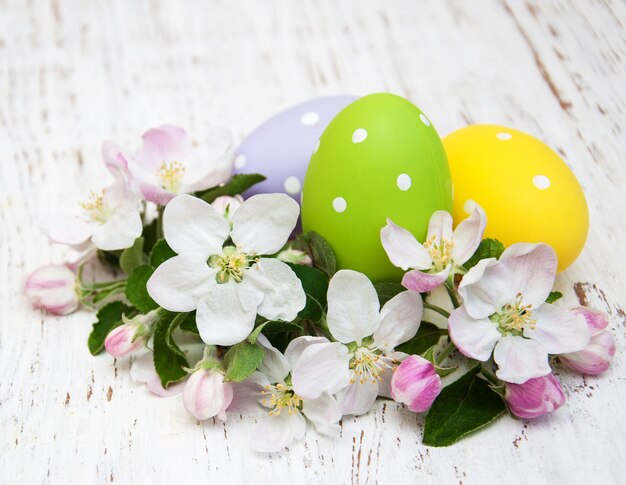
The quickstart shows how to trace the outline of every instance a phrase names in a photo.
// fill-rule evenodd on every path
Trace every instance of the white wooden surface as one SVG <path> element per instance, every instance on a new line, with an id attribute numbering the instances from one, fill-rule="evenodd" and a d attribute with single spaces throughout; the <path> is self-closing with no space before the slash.
<path id="1" fill-rule="evenodd" d="M 626 90 L 626 4 L 620 0 L 522 2 L 513 0 L 355 2 L 319 1 L 126 1 L 0 0 L 0 483 L 173 483 L 182 477 L 192 483 L 267 483 L 624 483 L 626 397 L 624 351 L 626 313 L 621 308 L 626 288 L 625 170 Z M 411 99 L 427 113 L 442 135 L 471 122 L 503 123 L 533 133 L 557 149 L 576 173 L 586 192 L 591 212 L 591 232 L 581 259 L 557 280 L 570 305 L 583 300 L 608 312 L 619 347 L 612 369 L 603 377 L 586 379 L 561 371 L 569 403 L 552 416 L 531 422 L 506 419 L 450 448 L 430 449 L 420 444 L 423 420 L 392 403 L 380 403 L 368 416 L 344 420 L 341 439 L 330 440 L 308 430 L 305 441 L 284 452 L 266 457 L 248 449 L 247 434 L 255 430 L 247 421 L 197 423 L 185 413 L 179 398 L 157 399 L 129 380 L 129 362 L 90 357 L 85 344 L 93 315 L 82 311 L 68 318 L 53 318 L 32 310 L 19 292 L 25 273 L 44 263 L 61 261 L 69 254 L 60 247 L 51 248 L 37 228 L 41 218 L 69 207 L 105 174 L 98 155 L 102 139 L 112 138 L 123 144 L 134 144 L 144 129 L 164 122 L 180 123 L 199 138 L 215 120 L 232 127 L 240 137 L 282 107 L 324 94 L 362 94 L 388 90 Z"/>

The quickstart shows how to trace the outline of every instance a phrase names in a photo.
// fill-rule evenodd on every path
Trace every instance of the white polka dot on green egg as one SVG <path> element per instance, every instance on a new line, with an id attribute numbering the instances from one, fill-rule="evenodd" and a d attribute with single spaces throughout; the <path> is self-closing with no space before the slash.
<path id="1" fill-rule="evenodd" d="M 399 175 L 396 182 L 399 189 L 403 191 L 406 191 L 411 187 L 412 181 L 409 175 L 404 173 Z"/>
<path id="2" fill-rule="evenodd" d="M 427 117 L 422 113 L 420 113 L 419 117 L 423 124 L 427 126 L 430 126 L 431 124 Z"/>
<path id="3" fill-rule="evenodd" d="M 345 211 L 347 207 L 347 203 L 345 199 L 342 197 L 336 197 L 333 201 L 333 207 L 336 212 L 341 213 Z"/>
<path id="4" fill-rule="evenodd" d="M 352 142 L 356 144 L 356 143 L 360 143 L 364 141 L 367 138 L 368 134 L 366 130 L 362 128 L 357 128 L 352 135 Z"/>

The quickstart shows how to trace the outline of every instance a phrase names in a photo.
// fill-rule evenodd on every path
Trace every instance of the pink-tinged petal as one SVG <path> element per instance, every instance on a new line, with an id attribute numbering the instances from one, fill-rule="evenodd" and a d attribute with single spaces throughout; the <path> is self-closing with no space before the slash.
<path id="1" fill-rule="evenodd" d="M 160 306 L 170 311 L 179 312 L 188 312 L 196 309 L 200 300 L 207 294 L 211 292 L 212 288 L 218 285 L 215 279 L 217 271 L 207 266 L 205 256 L 194 254 L 182 254 L 169 259 L 159 265 L 148 281 L 146 286 L 149 294 Z"/>
<path id="2" fill-rule="evenodd" d="M 306 420 L 300 412 L 289 413 L 284 411 L 279 414 L 271 415 L 266 418 L 256 427 L 255 432 L 250 437 L 252 448 L 260 452 L 272 453 L 280 451 L 294 442 L 303 439 L 306 429 Z"/>
<path id="3" fill-rule="evenodd" d="M 454 244 L 452 250 L 452 258 L 456 265 L 463 265 L 473 255 L 480 244 L 486 227 L 486 215 L 481 207 L 476 206 L 469 217 L 459 223 L 455 229 L 452 238 Z"/>
<path id="4" fill-rule="evenodd" d="M 387 352 L 392 351 L 396 346 L 409 340 L 414 337 L 418 330 L 423 316 L 423 303 L 420 295 L 410 291 L 406 291 L 400 293 L 388 301 L 383 307 L 380 314 L 381 322 L 380 326 L 373 334 L 374 341 L 372 345 Z"/>
<path id="5" fill-rule="evenodd" d="M 306 399 L 317 399 L 324 393 L 334 394 L 349 385 L 351 376 L 349 365 L 350 358 L 346 346 L 338 342 L 309 345 L 301 354 L 292 369 L 292 385 L 295 393 Z"/>
<path id="6" fill-rule="evenodd" d="M 222 216 L 228 220 L 230 220 L 235 212 L 242 204 L 244 199 L 239 195 L 233 197 L 229 196 L 221 196 L 216 198 L 211 204 Z"/>
<path id="7" fill-rule="evenodd" d="M 299 312 L 306 306 L 306 296 L 300 280 L 289 266 L 283 262 L 272 258 L 260 258 L 250 269 L 246 271 L 242 285 L 251 287 L 263 296 L 257 310 L 258 314 L 270 320 L 281 320 L 289 322 L 295 319 Z"/>
<path id="8" fill-rule="evenodd" d="M 566 398 L 561 386 L 552 373 L 545 376 L 531 379 L 522 384 L 506 383 L 505 390 L 505 399 L 511 412 L 517 416 L 526 419 L 531 419 L 536 418 L 560 408 L 565 402 Z"/>
<path id="9" fill-rule="evenodd" d="M 184 162 L 188 155 L 191 149 L 191 145 L 189 139 L 185 130 L 179 127 L 171 125 L 165 125 L 149 130 L 143 136 L 143 140 L 144 144 L 142 149 L 134 158 L 138 163 L 146 169 L 152 171 L 158 169 L 164 163 L 170 163 L 174 161 Z"/>
<path id="10" fill-rule="evenodd" d="M 438 210 L 433 213 L 430 219 L 428 229 L 428 240 L 434 239 L 434 243 L 438 245 L 440 244 L 442 240 L 449 241 L 452 239 L 453 233 L 452 229 L 453 221 L 452 217 L 448 211 Z"/>
<path id="11" fill-rule="evenodd" d="M 367 277 L 361 273 L 351 270 L 339 270 L 330 280 L 328 292 L 328 305 L 327 320 L 329 329 L 334 338 L 343 343 L 355 342 L 360 343 L 363 338 L 370 336 L 377 330 L 380 324 L 380 306 L 377 294 L 373 285 Z"/>
<path id="12" fill-rule="evenodd" d="M 163 388 L 159 377 L 154 367 L 152 352 L 147 352 L 140 357 L 134 360 L 130 370 L 130 376 L 133 381 L 144 383 L 150 392 L 161 397 L 169 397 L 177 395 L 183 392 L 185 382 L 172 383 L 167 388 Z"/>
<path id="13" fill-rule="evenodd" d="M 432 259 L 426 249 L 416 239 L 410 232 L 394 223 L 391 219 L 387 219 L 387 225 L 381 229 L 381 242 L 392 264 L 406 271 L 407 269 L 412 268 L 425 270 L 432 266 Z"/>
<path id="14" fill-rule="evenodd" d="M 517 384 L 521 384 L 530 379 L 544 376 L 550 373 L 551 369 L 548 360 L 548 352 L 538 343 L 532 340 L 517 336 L 508 336 L 502 338 L 497 344 L 494 351 L 494 359 L 498 366 L 497 377 L 504 381 Z"/>
<path id="15" fill-rule="evenodd" d="M 522 293 L 524 305 L 530 304 L 534 308 L 538 307 L 545 301 L 552 289 L 555 280 L 557 269 L 557 257 L 555 251 L 547 244 L 516 243 L 506 249 L 501 256 L 499 261 L 509 270 L 511 277 L 511 287 L 515 294 Z"/>
<path id="16" fill-rule="evenodd" d="M 426 293 L 431 291 L 440 286 L 445 282 L 449 275 L 452 267 L 449 264 L 443 271 L 436 273 L 426 273 L 416 269 L 410 271 L 405 274 L 402 280 L 402 285 L 412 291 L 420 293 Z"/>
<path id="17" fill-rule="evenodd" d="M 459 285 L 459 293 L 463 301 L 464 306 L 468 314 L 477 319 L 485 318 L 499 311 L 506 304 L 514 301 L 516 295 L 511 288 L 510 275 L 506 268 L 494 258 L 488 258 L 480 261 L 465 274 Z"/>
<path id="18" fill-rule="evenodd" d="M 495 345 L 503 335 L 498 331 L 498 326 L 487 318 L 479 319 L 472 318 L 466 311 L 465 307 L 463 306 L 453 311 L 448 320 L 448 329 L 451 340 L 463 355 L 483 362 L 488 360 L 491 356 Z"/>
<path id="19" fill-rule="evenodd" d="M 615 339 L 608 330 L 605 330 L 591 338 L 588 345 L 583 350 L 576 352 L 559 355 L 559 360 L 568 367 L 579 373 L 587 375 L 598 375 L 608 370 L 612 359 L 615 355 L 616 349 Z"/>
<path id="20" fill-rule="evenodd" d="M 173 250 L 179 254 L 190 253 L 201 254 L 206 260 L 209 256 L 222 253 L 222 247 L 230 232 L 230 225 L 219 213 L 216 209 L 206 202 L 191 195 L 179 195 L 170 201 L 164 210 L 163 221 L 165 239 Z"/>
<path id="21" fill-rule="evenodd" d="M 225 413 L 233 398 L 233 391 L 230 383 L 224 381 L 224 377 L 221 373 L 214 370 L 209 370 L 199 369 L 190 376 L 185 386 L 183 393 L 183 402 L 187 411 L 199 420 L 205 420 L 217 416 L 224 421 Z"/>
<path id="22" fill-rule="evenodd" d="M 546 303 L 539 308 L 532 311 L 532 316 L 536 323 L 534 327 L 526 326 L 524 330 L 524 336 L 540 343 L 545 350 L 551 354 L 558 354 L 578 351 L 584 349 L 588 343 L 590 337 L 586 322 L 582 315 Z"/>
<path id="23" fill-rule="evenodd" d="M 196 322 L 201 338 L 206 344 L 228 346 L 236 344 L 244 340 L 250 334 L 253 329 L 259 303 L 257 295 L 242 288 L 239 284 L 231 280 L 227 283 L 215 285 L 199 302 L 196 317 Z"/>
<path id="24" fill-rule="evenodd" d="M 393 399 L 397 402 L 406 404 L 409 409 L 414 412 L 424 412 L 429 409 L 432 404 L 441 391 L 442 387 L 441 379 L 438 375 L 434 366 L 431 362 L 419 356 L 411 355 L 404 360 L 394 371 L 391 381 L 391 394 Z"/>
<path id="25" fill-rule="evenodd" d="M 204 190 L 214 187 L 225 182 L 231 177 L 234 158 L 232 150 L 232 135 L 229 130 L 219 127 L 214 127 L 210 131 L 207 141 L 199 147 L 193 150 L 186 162 L 186 171 L 183 178 L 183 187 L 181 187 L 181 191 L 188 193 Z"/>
<path id="26" fill-rule="evenodd" d="M 318 432 L 325 435 L 335 436 L 339 435 L 340 427 L 338 423 L 342 416 L 341 410 L 335 398 L 328 393 L 324 393 L 318 399 L 305 399 L 303 403 L 302 413 L 312 422 Z"/>
<path id="27" fill-rule="evenodd" d="M 107 353 L 117 358 L 124 357 L 142 348 L 145 343 L 145 338 L 140 337 L 136 337 L 137 327 L 133 325 L 124 324 L 113 329 L 106 337 L 104 345 Z"/>
<path id="28" fill-rule="evenodd" d="M 291 341 L 284 355 L 270 343 L 268 339 L 261 333 L 257 338 L 257 343 L 264 349 L 264 357 L 263 362 L 258 366 L 258 371 L 268 378 L 273 383 L 283 382 L 290 372 L 292 365 L 288 357 L 290 347 L 298 345 L 300 339 L 312 338 L 314 337 L 300 337 Z M 322 338 L 324 342 L 328 342 L 326 338 Z"/>
<path id="29" fill-rule="evenodd" d="M 103 225 L 94 225 L 92 240 L 95 246 L 99 249 L 110 251 L 124 249 L 132 246 L 135 240 L 141 235 L 143 228 L 141 217 L 139 211 L 134 203 L 130 202 L 118 207 Z"/>
<path id="30" fill-rule="evenodd" d="M 79 299 L 76 290 L 76 277 L 74 271 L 64 265 L 48 265 L 37 269 L 30 274 L 26 280 L 24 288 L 24 293 L 31 301 L 35 308 L 40 308 L 55 314 L 66 315 L 73 312 L 79 306 Z"/>
<path id="31" fill-rule="evenodd" d="M 106 166 L 109 171 L 117 181 L 121 181 L 124 185 L 128 187 L 132 179 L 132 175 L 129 169 L 129 164 L 127 158 L 119 147 L 110 141 L 104 141 L 102 148 L 102 156 Z"/>
<path id="32" fill-rule="evenodd" d="M 232 241 L 246 252 L 261 255 L 273 254 L 279 251 L 286 243 L 297 222 L 300 211 L 299 204 L 286 194 L 257 194 L 246 200 L 238 209 L 232 217 L 233 228 L 231 233 Z"/>
<path id="33" fill-rule="evenodd" d="M 166 206 L 172 199 L 176 197 L 176 194 L 169 192 L 162 188 L 156 185 L 148 183 L 143 182 L 139 182 L 138 184 L 141 195 L 144 200 L 154 203 L 161 206 Z"/>
<path id="34" fill-rule="evenodd" d="M 597 335 L 603 332 L 607 328 L 609 321 L 606 313 L 596 309 L 582 306 L 578 306 L 570 310 L 573 312 L 584 317 L 588 327 L 591 336 Z"/>
<path id="35" fill-rule="evenodd" d="M 368 412 L 374 404 L 379 393 L 379 382 L 372 382 L 370 379 L 362 383 L 357 379 L 356 381 L 337 393 L 337 399 L 339 403 L 342 415 L 352 415 L 357 416 L 362 415 Z"/>
<path id="36" fill-rule="evenodd" d="M 264 410 L 259 405 L 259 401 L 265 397 L 262 393 L 265 390 L 263 386 L 269 386 L 270 383 L 266 376 L 257 371 L 242 382 L 232 382 L 233 397 L 230 405 L 227 411 L 232 414 L 238 414 L 249 415 L 258 414 Z"/>
<path id="37" fill-rule="evenodd" d="M 92 235 L 92 225 L 79 217 L 73 216 L 57 216 L 49 219 L 46 224 L 45 233 L 52 242 L 63 244 L 75 247 L 83 247 Z"/>
<path id="38" fill-rule="evenodd" d="M 392 399 L 390 386 L 393 375 L 393 370 L 395 370 L 395 367 L 385 370 L 380 374 L 379 389 L 379 396 L 385 397 L 391 399 Z M 387 359 L 400 363 L 404 361 L 409 355 L 403 352 L 395 351 L 386 355 Z"/>

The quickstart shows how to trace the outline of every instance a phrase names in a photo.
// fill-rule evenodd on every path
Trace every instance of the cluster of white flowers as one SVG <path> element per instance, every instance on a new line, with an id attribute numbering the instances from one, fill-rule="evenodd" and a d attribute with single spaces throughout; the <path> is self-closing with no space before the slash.
<path id="1" fill-rule="evenodd" d="M 453 230 L 452 216 L 443 210 L 433 213 L 424 244 L 389 219 L 381 231 L 381 243 L 393 264 L 405 271 L 402 283 L 382 304 L 376 287 L 364 274 L 348 269 L 324 273 L 315 269 L 315 258 L 289 239 L 299 217 L 299 205 L 285 194 L 258 194 L 245 200 L 228 187 L 232 161 L 229 136 L 222 130 L 213 131 L 210 142 L 194 149 L 183 129 L 167 125 L 145 133 L 143 148 L 131 156 L 106 142 L 102 154 L 115 182 L 80 205 L 79 214 L 51 219 L 47 232 L 52 240 L 80 249 L 93 248 L 78 263 L 46 266 L 30 274 L 24 290 L 36 306 L 56 314 L 68 314 L 83 304 L 96 307 L 108 302 L 121 312 L 117 320 L 97 323 L 107 330 L 105 340 L 95 329 L 90 348 L 95 354 L 103 348 L 116 358 L 136 354 L 130 373 L 153 393 L 165 397 L 182 393 L 184 407 L 198 420 L 259 411 L 267 417 L 251 441 L 257 450 L 273 453 L 303 437 L 308 419 L 321 434 L 337 434 L 342 416 L 366 414 L 381 396 L 404 404 L 413 412 L 427 412 L 443 390 L 442 378 L 454 369 L 439 367 L 457 349 L 503 399 L 513 414 L 532 419 L 562 406 L 566 395 L 551 370 L 556 355 L 564 365 L 584 374 L 605 372 L 616 349 L 605 314 L 588 308 L 565 309 L 547 302 L 556 277 L 557 257 L 547 244 L 517 243 L 492 257 L 471 261 L 482 243 L 487 215 L 478 207 Z M 128 280 L 93 283 L 83 282 L 79 267 L 96 249 L 124 260 L 125 254 L 111 252 L 133 247 L 147 230 L 146 204 L 158 205 L 157 237 L 171 254 L 155 263 L 148 253 L 137 257 L 154 265 L 142 266 L 149 276 L 137 287 L 126 267 Z M 185 327 L 189 342 L 168 343 L 182 348 L 166 377 L 156 364 L 159 358 L 154 328 L 169 317 L 168 337 L 187 316 L 193 321 Z M 439 329 L 434 344 L 411 355 L 397 349 L 418 339 L 425 307 L 447 316 L 447 328 Z M 451 311 L 432 305 L 429 293 L 442 286 L 448 290 Z M 307 273 L 328 289 L 315 298 L 305 291 Z M 283 328 L 282 346 L 265 330 L 273 324 Z M 222 196 L 203 200 L 198 193 L 218 186 Z M 315 304 L 320 315 L 313 319 L 306 309 Z M 146 295 L 139 305 L 132 295 L 138 292 Z"/>

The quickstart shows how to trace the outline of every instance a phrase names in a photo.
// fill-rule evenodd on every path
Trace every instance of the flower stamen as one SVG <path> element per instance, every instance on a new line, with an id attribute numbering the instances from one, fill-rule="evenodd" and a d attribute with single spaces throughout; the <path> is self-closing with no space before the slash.
<path id="1" fill-rule="evenodd" d="M 370 382 L 374 384 L 382 381 L 382 377 L 386 370 L 394 367 L 396 361 L 387 357 L 379 350 L 366 347 L 360 345 L 354 352 L 349 364 L 352 375 L 350 382 L 352 384 L 358 381 L 362 384 L 366 382 Z"/>
<path id="2" fill-rule="evenodd" d="M 88 218 L 93 222 L 98 222 L 102 223 L 106 222 L 109 214 L 104 203 L 104 197 L 105 191 L 103 190 L 99 193 L 91 192 L 87 202 L 80 202 L 79 205 L 87 214 Z"/>
<path id="3" fill-rule="evenodd" d="M 284 409 L 286 409 L 289 416 L 296 413 L 302 408 L 302 398 L 293 391 L 292 387 L 284 384 L 278 383 L 274 385 L 266 385 L 261 393 L 264 395 L 269 396 L 261 401 L 264 405 L 272 408 L 269 412 L 269 416 L 279 416 Z"/>
<path id="4" fill-rule="evenodd" d="M 241 252 L 234 246 L 228 246 L 223 249 L 223 255 L 214 255 L 210 257 L 208 262 L 210 267 L 218 269 L 216 279 L 218 283 L 227 283 L 231 277 L 235 282 L 240 283 L 243 279 L 245 269 L 249 268 L 252 263 L 256 262 L 257 258 Z"/>
<path id="5" fill-rule="evenodd" d="M 505 335 L 512 335 L 521 336 L 525 328 L 535 329 L 537 322 L 533 317 L 532 305 L 523 305 L 523 297 L 522 293 L 518 293 L 513 303 L 506 304 L 499 313 L 492 315 L 491 320 L 499 324 L 499 331 Z"/>
<path id="6" fill-rule="evenodd" d="M 163 162 L 156 172 L 156 175 L 160 181 L 162 188 L 170 192 L 177 193 L 180 188 L 183 176 L 186 170 L 183 164 L 177 161 L 173 161 L 169 163 Z"/>
<path id="7" fill-rule="evenodd" d="M 439 272 L 446 268 L 452 259 L 452 249 L 454 246 L 454 242 L 443 238 L 437 243 L 437 236 L 433 234 L 424 242 L 423 246 L 427 249 L 432 260 L 435 270 Z"/>

